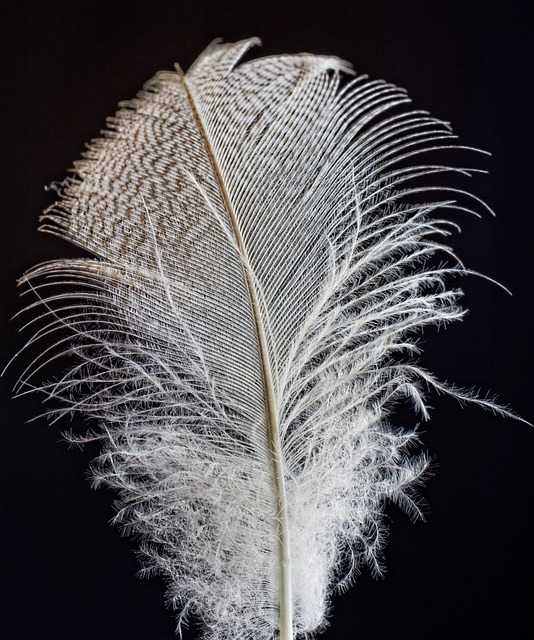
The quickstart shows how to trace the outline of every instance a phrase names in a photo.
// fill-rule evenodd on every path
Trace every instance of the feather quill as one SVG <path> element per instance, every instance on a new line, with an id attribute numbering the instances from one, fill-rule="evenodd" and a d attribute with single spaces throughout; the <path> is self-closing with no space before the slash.
<path id="1" fill-rule="evenodd" d="M 458 289 L 445 288 L 444 277 L 468 272 L 442 240 L 454 225 L 434 215 L 437 210 L 467 209 L 464 192 L 450 188 L 424 205 L 413 201 L 437 190 L 420 180 L 446 171 L 467 174 L 472 170 L 418 162 L 419 154 L 455 145 L 449 125 L 411 108 L 405 91 L 385 82 L 352 76 L 350 65 L 334 57 L 288 54 L 238 63 L 256 39 L 231 44 L 213 43 L 188 71 L 161 72 L 115 115 L 63 185 L 61 200 L 44 213 L 41 229 L 66 239 L 93 254 L 92 258 L 55 261 L 37 266 L 23 278 L 38 295 L 44 323 L 30 342 L 60 336 L 22 376 L 22 385 L 49 360 L 68 353 L 77 361 L 61 379 L 40 388 L 64 403 L 52 415 L 80 412 L 96 420 L 98 429 L 84 438 L 101 438 L 105 445 L 92 470 L 96 482 L 119 490 L 118 524 L 141 537 L 145 571 L 164 575 L 180 626 L 190 612 L 202 618 L 208 638 L 289 638 L 322 630 L 333 590 L 349 585 L 363 564 L 380 571 L 381 513 L 385 500 L 396 500 L 412 513 L 418 513 L 412 493 L 427 465 L 426 457 L 407 454 L 415 433 L 394 428 L 388 420 L 397 401 L 408 398 L 425 419 L 428 415 L 423 392 L 431 386 L 507 414 L 493 402 L 442 384 L 416 363 L 416 331 L 462 318 Z M 439 252 L 448 258 L 445 267 L 432 258 Z"/>

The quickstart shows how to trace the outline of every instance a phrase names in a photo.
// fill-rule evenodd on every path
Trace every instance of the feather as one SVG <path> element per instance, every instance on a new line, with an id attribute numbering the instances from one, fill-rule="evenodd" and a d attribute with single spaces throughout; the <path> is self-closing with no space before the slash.
<path id="1" fill-rule="evenodd" d="M 238 63 L 256 39 L 231 44 L 213 43 L 188 71 L 161 72 L 115 115 L 61 187 L 61 199 L 43 214 L 41 228 L 87 250 L 93 257 L 53 261 L 37 266 L 23 278 L 37 295 L 43 321 L 29 344 L 58 336 L 22 375 L 21 387 L 47 363 L 68 354 L 75 362 L 62 378 L 41 386 L 49 398 L 62 400 L 53 417 L 79 412 L 95 420 L 95 431 L 72 439 L 102 438 L 103 451 L 92 467 L 94 480 L 119 490 L 117 524 L 141 538 L 144 572 L 163 574 L 181 625 L 191 613 L 203 620 L 207 638 L 290 638 L 324 629 L 332 592 L 349 585 L 364 564 L 380 572 L 383 502 L 394 499 L 415 515 L 419 512 L 413 493 L 427 466 L 426 456 L 408 453 L 417 438 L 413 430 L 395 428 L 390 421 L 395 404 L 406 399 L 427 419 L 426 390 L 430 387 L 511 415 L 492 401 L 440 383 L 417 363 L 417 331 L 462 318 L 459 289 L 445 288 L 445 277 L 469 273 L 443 241 L 456 225 L 436 216 L 436 211 L 470 210 L 468 193 L 450 187 L 440 192 L 425 179 L 447 171 L 467 176 L 473 170 L 419 162 L 419 154 L 456 146 L 449 125 L 411 108 L 404 89 L 353 74 L 350 65 L 334 57 L 288 54 Z"/>

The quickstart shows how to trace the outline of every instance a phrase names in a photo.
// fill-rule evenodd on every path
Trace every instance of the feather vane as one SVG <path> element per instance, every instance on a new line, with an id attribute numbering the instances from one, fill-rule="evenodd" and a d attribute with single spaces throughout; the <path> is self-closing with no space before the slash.
<path id="1" fill-rule="evenodd" d="M 444 387 L 414 361 L 418 349 L 414 334 L 427 325 L 441 325 L 462 317 L 458 291 L 445 288 L 444 277 L 468 272 L 442 240 L 454 225 L 435 216 L 435 210 L 465 209 L 451 189 L 443 200 L 418 205 L 413 199 L 434 189 L 419 180 L 443 172 L 469 173 L 468 169 L 412 163 L 421 153 L 455 145 L 450 126 L 410 107 L 404 89 L 352 74 L 350 65 L 336 58 L 307 55 L 274 56 L 237 64 L 255 39 L 233 44 L 212 43 L 188 72 L 160 72 L 133 101 L 126 102 L 68 179 L 60 201 L 44 214 L 41 228 L 84 248 L 95 258 L 56 261 L 36 267 L 24 277 L 40 295 L 45 323 L 33 340 L 62 335 L 32 368 L 67 352 L 77 363 L 59 380 L 42 387 L 49 396 L 64 401 L 57 413 L 81 412 L 97 420 L 105 449 L 93 465 L 94 480 L 115 487 L 120 495 L 116 522 L 141 537 L 145 571 L 164 575 L 181 624 L 190 612 L 202 618 L 209 638 L 288 638 L 322 629 L 333 590 L 349 584 L 364 563 L 380 572 L 381 513 L 385 499 L 395 500 L 415 515 L 418 510 L 411 494 L 427 464 L 425 457 L 407 454 L 414 432 L 392 428 L 388 419 L 396 402 L 408 398 L 426 419 L 425 386 Z M 449 266 L 434 266 L 436 252 L 445 252 Z M 500 409 L 491 402 L 458 392 L 460 396 Z M 50 284 L 67 287 L 59 293 L 44 294 Z"/>

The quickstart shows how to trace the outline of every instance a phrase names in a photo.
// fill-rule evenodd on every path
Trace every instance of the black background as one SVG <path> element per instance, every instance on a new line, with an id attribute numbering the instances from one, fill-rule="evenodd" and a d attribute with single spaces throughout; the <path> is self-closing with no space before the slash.
<path id="1" fill-rule="evenodd" d="M 78 254 L 64 242 L 36 232 L 38 214 L 54 199 L 42 187 L 63 177 L 88 140 L 95 137 L 120 100 L 129 98 L 157 71 L 179 62 L 185 69 L 215 36 L 230 41 L 256 35 L 265 42 L 260 54 L 300 52 L 335 54 L 352 62 L 357 71 L 407 87 L 416 106 L 451 122 L 463 143 L 492 151 L 493 157 L 477 160 L 491 175 L 474 178 L 468 186 L 496 210 L 497 218 L 462 219 L 463 232 L 452 242 L 469 266 L 496 279 L 513 290 L 513 298 L 481 278 L 462 281 L 470 314 L 464 322 L 425 337 L 424 364 L 444 379 L 492 390 L 527 420 L 533 421 L 531 313 L 532 285 L 532 23 L 518 3 L 447 0 L 242 2 L 221 0 L 40 2 L 1 2 L 2 180 L 0 257 L 2 280 L 2 362 L 24 344 L 17 321 L 7 322 L 20 306 L 14 280 L 37 261 Z M 519 422 L 498 418 L 475 407 L 462 408 L 448 398 L 434 397 L 433 421 L 423 426 L 423 447 L 435 457 L 434 474 L 423 492 L 430 505 L 426 522 L 413 524 L 395 506 L 387 509 L 391 537 L 384 554 L 388 570 L 385 580 L 375 581 L 365 572 L 348 593 L 336 598 L 326 639 L 527 638 L 533 629 L 531 523 L 533 429 Z M 17 640 L 172 640 L 174 627 L 173 613 L 164 607 L 161 580 L 136 580 L 135 544 L 107 524 L 113 513 L 109 491 L 91 492 L 85 471 L 97 448 L 71 451 L 59 442 L 62 425 L 47 426 L 44 420 L 24 424 L 41 410 L 38 398 L 9 399 L 20 364 L 14 365 L 1 380 L 2 579 L 0 637 Z"/>

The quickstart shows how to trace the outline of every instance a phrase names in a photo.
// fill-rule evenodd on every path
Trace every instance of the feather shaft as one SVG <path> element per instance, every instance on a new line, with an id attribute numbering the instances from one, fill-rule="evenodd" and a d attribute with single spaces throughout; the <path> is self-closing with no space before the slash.
<path id="1" fill-rule="evenodd" d="M 292 601 L 290 544 L 286 492 L 280 434 L 276 409 L 272 370 L 270 365 L 265 332 L 263 327 L 256 289 L 240 227 L 218 162 L 205 127 L 184 73 L 178 65 L 175 65 L 187 95 L 190 106 L 200 131 L 223 197 L 235 237 L 238 249 L 241 256 L 244 274 L 251 303 L 261 363 L 267 426 L 272 462 L 275 510 L 278 534 L 278 549 L 280 570 L 279 589 L 279 626 L 280 640 L 293 640 L 293 610 Z"/>

